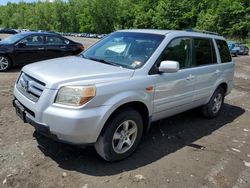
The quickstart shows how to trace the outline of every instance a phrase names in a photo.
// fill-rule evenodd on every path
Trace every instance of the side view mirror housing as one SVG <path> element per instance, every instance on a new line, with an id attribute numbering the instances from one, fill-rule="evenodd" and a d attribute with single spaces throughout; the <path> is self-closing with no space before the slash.
<path id="1" fill-rule="evenodd" d="M 174 73 L 178 71 L 179 69 L 179 62 L 175 61 L 171 61 L 167 60 L 168 61 L 163 61 L 161 62 L 158 70 L 160 71 L 158 72 L 165 73 Z"/>
<path id="2" fill-rule="evenodd" d="M 26 43 L 24 42 L 19 42 L 18 45 L 18 47 L 22 48 L 26 47 Z"/>

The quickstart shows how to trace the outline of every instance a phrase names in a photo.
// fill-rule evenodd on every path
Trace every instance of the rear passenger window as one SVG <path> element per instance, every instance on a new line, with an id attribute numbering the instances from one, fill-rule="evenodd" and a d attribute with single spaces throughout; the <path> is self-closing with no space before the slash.
<path id="1" fill-rule="evenodd" d="M 217 63 L 215 51 L 213 43 L 211 39 L 199 38 L 194 38 L 194 54 L 195 62 L 196 66 L 198 66 L 210 64 Z"/>
<path id="2" fill-rule="evenodd" d="M 46 39 L 46 44 L 51 45 L 64 45 L 65 44 L 65 40 L 64 42 L 61 38 L 54 36 L 47 36 Z"/>
<path id="3" fill-rule="evenodd" d="M 216 43 L 218 47 L 220 55 L 221 61 L 221 63 L 231 62 L 232 60 L 229 49 L 228 50 L 228 46 L 226 42 L 227 41 L 221 40 L 216 40 Z"/>
<path id="4" fill-rule="evenodd" d="M 191 39 L 187 38 L 176 38 L 178 39 L 174 39 L 167 47 L 164 51 L 161 58 L 161 61 L 170 60 L 179 62 L 180 68 L 186 68 L 191 66 Z"/>

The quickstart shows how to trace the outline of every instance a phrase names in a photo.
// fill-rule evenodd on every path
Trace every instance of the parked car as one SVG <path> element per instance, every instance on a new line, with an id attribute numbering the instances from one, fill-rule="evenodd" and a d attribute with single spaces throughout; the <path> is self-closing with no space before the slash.
<path id="1" fill-rule="evenodd" d="M 97 34 L 94 34 L 90 33 L 85 36 L 88 38 L 97 38 Z"/>
<path id="2" fill-rule="evenodd" d="M 93 145 L 100 156 L 108 161 L 115 161 L 123 159 L 132 154 L 138 145 L 143 135 L 149 130 L 151 123 L 173 115 L 199 106 L 204 117 L 211 118 L 218 116 L 221 111 L 225 96 L 231 92 L 233 83 L 234 65 L 225 39 L 220 36 L 194 32 L 163 30 L 124 30 L 112 33 L 95 44 L 79 55 L 54 59 L 28 65 L 23 68 L 14 88 L 14 96 L 13 105 L 15 106 L 17 115 L 24 121 L 34 126 L 37 131 L 54 139 L 63 142 L 81 145 Z"/>
<path id="3" fill-rule="evenodd" d="M 240 49 L 239 45 L 241 44 L 239 43 L 235 43 L 237 42 L 228 41 L 230 42 L 227 42 L 229 50 L 230 50 L 231 55 L 232 55 L 236 57 L 239 53 Z"/>
<path id="4" fill-rule="evenodd" d="M 7 34 L 16 34 L 19 32 L 13 29 L 4 28 L 6 29 L 2 29 L 1 28 L 0 33 Z"/>
<path id="5" fill-rule="evenodd" d="M 83 33 L 82 32 L 81 37 L 86 37 L 87 35 L 87 33 Z"/>
<path id="6" fill-rule="evenodd" d="M 239 45 L 239 50 L 238 54 L 241 55 L 248 55 L 249 51 L 249 49 L 246 45 L 242 44 Z"/>
<path id="7" fill-rule="evenodd" d="M 71 55 L 75 55 L 78 54 L 84 50 L 84 48 L 82 44 L 74 42 L 68 39 L 56 34 L 44 32 L 25 32 L 10 36 L 0 41 L 0 72 L 6 71 L 13 66 L 18 65 L 23 65 L 34 62 L 48 59 Z"/>
<path id="8" fill-rule="evenodd" d="M 105 37 L 106 36 L 108 35 L 106 34 L 101 34 L 96 37 L 100 39 L 101 39 Z"/>

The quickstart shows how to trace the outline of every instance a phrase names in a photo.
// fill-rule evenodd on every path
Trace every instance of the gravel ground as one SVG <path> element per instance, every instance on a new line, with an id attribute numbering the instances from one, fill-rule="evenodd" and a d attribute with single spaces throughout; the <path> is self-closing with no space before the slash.
<path id="1" fill-rule="evenodd" d="M 233 59 L 236 63 L 235 84 L 233 91 L 226 99 L 224 108 L 220 116 L 212 120 L 200 118 L 198 110 L 192 110 L 154 123 L 149 133 L 143 140 L 136 152 L 129 158 L 120 162 L 108 163 L 101 159 L 91 147 L 83 149 L 53 141 L 35 132 L 33 127 L 28 124 L 24 124 L 15 114 L 15 110 L 12 106 L 12 92 L 15 80 L 21 68 L 16 68 L 9 72 L 0 74 L 0 187 L 18 187 L 22 188 L 61 187 L 83 188 L 110 187 L 126 188 L 135 187 L 174 187 L 178 188 L 189 187 L 205 188 L 214 187 L 225 188 L 229 187 L 240 188 L 250 188 L 250 182 L 250 75 L 250 56 L 241 56 Z M 81 41 L 87 46 L 93 43 L 93 39 L 73 38 L 73 40 Z M 0 38 L 5 37 L 1 34 Z"/>

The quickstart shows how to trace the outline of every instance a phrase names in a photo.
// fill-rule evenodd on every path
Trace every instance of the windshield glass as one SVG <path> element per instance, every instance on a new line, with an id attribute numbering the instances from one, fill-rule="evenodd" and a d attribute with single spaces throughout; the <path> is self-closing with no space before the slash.
<path id="1" fill-rule="evenodd" d="M 81 54 L 83 58 L 91 59 L 100 62 L 132 69 L 135 69 L 143 66 L 159 45 L 164 37 L 163 35 L 149 34 L 142 33 L 124 32 L 116 32 L 111 34 L 91 47 L 87 50 Z"/>
<path id="2" fill-rule="evenodd" d="M 2 42 L 10 44 L 14 44 L 15 43 L 24 37 L 24 35 L 22 34 L 14 34 L 16 35 L 12 35 L 2 40 Z"/>

